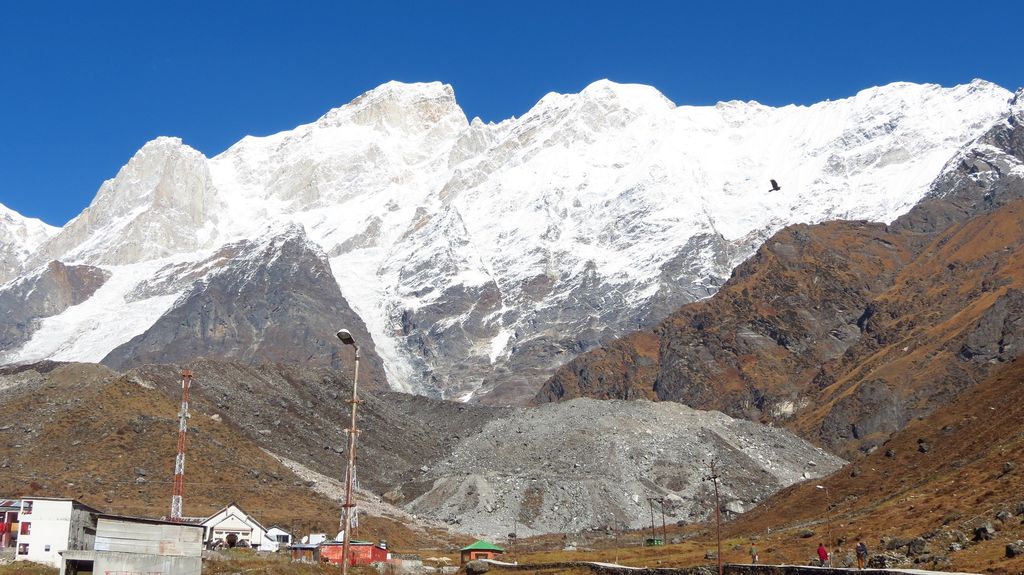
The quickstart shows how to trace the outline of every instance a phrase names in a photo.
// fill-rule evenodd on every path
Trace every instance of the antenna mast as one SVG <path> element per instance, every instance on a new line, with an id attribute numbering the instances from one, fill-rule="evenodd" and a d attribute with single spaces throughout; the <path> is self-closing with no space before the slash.
<path id="1" fill-rule="evenodd" d="M 188 411 L 189 393 L 193 372 L 187 369 L 182 371 L 182 401 L 179 416 L 179 431 L 174 473 L 170 520 L 181 522 L 182 514 L 184 487 L 184 470 L 187 427 L 187 421 L 190 416 Z"/>

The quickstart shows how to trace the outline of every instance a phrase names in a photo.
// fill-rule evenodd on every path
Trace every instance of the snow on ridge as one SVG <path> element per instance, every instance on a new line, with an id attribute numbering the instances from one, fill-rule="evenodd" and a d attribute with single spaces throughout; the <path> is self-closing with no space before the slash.
<path id="1" fill-rule="evenodd" d="M 25 216 L 1 203 L 0 204 L 0 245 L 9 243 L 14 246 L 25 255 L 36 248 L 42 243 L 59 232 L 60 228 L 48 224 L 39 219 Z"/>
<path id="2" fill-rule="evenodd" d="M 1009 92 L 982 80 L 951 88 L 902 83 L 864 90 L 852 97 L 804 106 L 769 107 L 755 102 L 721 102 L 714 106 L 677 106 L 653 87 L 599 80 L 577 94 L 548 94 L 522 117 L 494 123 L 468 122 L 449 85 L 387 83 L 303 126 L 266 137 L 246 137 L 215 157 L 198 162 L 209 174 L 205 188 L 218 220 L 206 220 L 200 240 L 176 250 L 211 249 L 226 242 L 262 237 L 266 225 L 301 225 L 327 255 L 344 296 L 368 326 L 394 386 L 415 391 L 421 368 L 398 332 L 401 314 L 435 305 L 447 290 L 497 285 L 500 310 L 525 305 L 548 308 L 591 274 L 639 309 L 659 293 L 663 269 L 695 236 L 706 235 L 742 245 L 792 223 L 812 223 L 838 218 L 892 221 L 919 200 L 944 163 L 960 148 L 1008 113 Z M 519 338 L 532 338 L 543 328 L 526 325 L 525 314 L 507 325 L 500 314 L 485 321 L 483 340 L 472 347 L 484 362 L 499 366 Z M 727 272 L 709 247 L 694 255 L 695 267 L 677 280 L 687 285 L 712 285 Z M 125 219 L 93 223 L 94 234 L 68 249 L 86 261 L 119 234 Z M 534 303 L 524 286 L 550 281 L 552 292 Z M 161 185 L 198 187 L 191 173 L 181 173 Z M 456 332 L 465 318 L 461 311 L 436 323 Z M 152 145 L 184 146 L 179 139 L 167 138 Z M 750 254 L 729 254 L 729 267 Z M 769 193 L 769 179 L 776 179 L 783 189 Z M 619 333 L 632 326 L 606 326 Z M 124 257 L 150 257 L 132 251 Z"/>
<path id="3" fill-rule="evenodd" d="M 0 359 L 4 363 L 26 363 L 43 360 L 98 362 L 111 351 L 147 329 L 172 306 L 181 293 L 172 293 L 129 302 L 125 298 L 144 278 L 151 277 L 168 264 L 182 259 L 178 257 L 124 266 L 102 266 L 113 275 L 88 300 L 68 308 L 60 314 L 41 319 L 39 328 L 32 336 L 31 340 L 16 350 L 8 350 Z"/>

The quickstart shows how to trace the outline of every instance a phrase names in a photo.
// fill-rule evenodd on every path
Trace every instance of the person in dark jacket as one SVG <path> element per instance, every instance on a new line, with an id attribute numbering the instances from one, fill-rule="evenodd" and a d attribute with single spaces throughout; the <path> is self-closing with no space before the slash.
<path id="1" fill-rule="evenodd" d="M 855 550 L 856 554 L 857 562 L 859 569 L 864 569 L 867 559 L 869 553 L 865 543 L 861 540 L 859 540 Z"/>

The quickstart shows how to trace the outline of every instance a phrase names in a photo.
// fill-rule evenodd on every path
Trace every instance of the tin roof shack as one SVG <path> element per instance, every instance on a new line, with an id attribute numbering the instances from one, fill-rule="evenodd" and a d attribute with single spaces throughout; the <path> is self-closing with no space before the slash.
<path id="1" fill-rule="evenodd" d="M 20 522 L 15 560 L 28 560 L 58 568 L 61 564 L 60 553 L 67 550 L 84 550 L 92 548 L 95 536 L 96 520 L 99 511 L 72 499 L 34 497 L 22 499 L 19 514 Z"/>
<path id="2" fill-rule="evenodd" d="M 479 540 L 460 550 L 460 563 L 464 564 L 470 561 L 480 559 L 494 559 L 499 555 L 505 552 L 503 548 L 483 540 Z"/>
<path id="3" fill-rule="evenodd" d="M 100 515 L 97 519 L 94 551 L 74 550 L 63 553 L 60 575 L 77 575 L 81 573 L 158 573 L 180 575 L 200 575 L 202 566 L 203 526 L 151 519 L 110 515 Z"/>
<path id="4" fill-rule="evenodd" d="M 298 543 L 290 545 L 289 549 L 291 554 L 292 561 L 308 563 L 320 563 L 320 551 L 319 544 Z"/>
<path id="5" fill-rule="evenodd" d="M 368 541 L 350 540 L 350 565 L 368 565 L 375 562 L 383 562 L 388 560 L 388 552 L 386 546 L 382 544 L 374 544 Z M 337 541 L 329 541 L 320 544 L 320 552 L 321 560 L 336 565 L 341 565 L 343 561 L 343 542 Z"/>
<path id="6" fill-rule="evenodd" d="M 0 552 L 4 549 L 15 547 L 17 542 L 19 523 L 18 519 L 21 507 L 21 500 L 17 499 L 4 499 L 0 501 Z"/>

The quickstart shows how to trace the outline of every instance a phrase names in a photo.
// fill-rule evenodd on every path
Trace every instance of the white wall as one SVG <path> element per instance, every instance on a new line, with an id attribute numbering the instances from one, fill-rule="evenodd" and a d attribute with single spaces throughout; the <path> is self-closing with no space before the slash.
<path id="1" fill-rule="evenodd" d="M 287 532 L 277 527 L 273 527 L 268 529 L 264 537 L 264 541 L 260 546 L 260 550 L 265 551 L 270 551 L 275 552 L 291 544 L 292 536 Z M 277 541 L 277 536 L 279 535 L 285 536 L 286 540 L 282 542 Z"/>
<path id="2" fill-rule="evenodd" d="M 16 560 L 28 560 L 59 568 L 61 564 L 60 552 L 69 549 L 86 549 L 91 547 L 92 535 L 86 533 L 86 528 L 91 522 L 90 514 L 82 510 L 75 510 L 71 501 L 59 501 L 40 499 L 24 499 L 23 508 L 30 502 L 32 506 L 31 513 L 25 514 L 23 510 L 20 517 L 21 524 L 30 523 L 30 534 L 19 534 L 18 545 L 28 544 L 28 555 L 16 555 Z"/>

